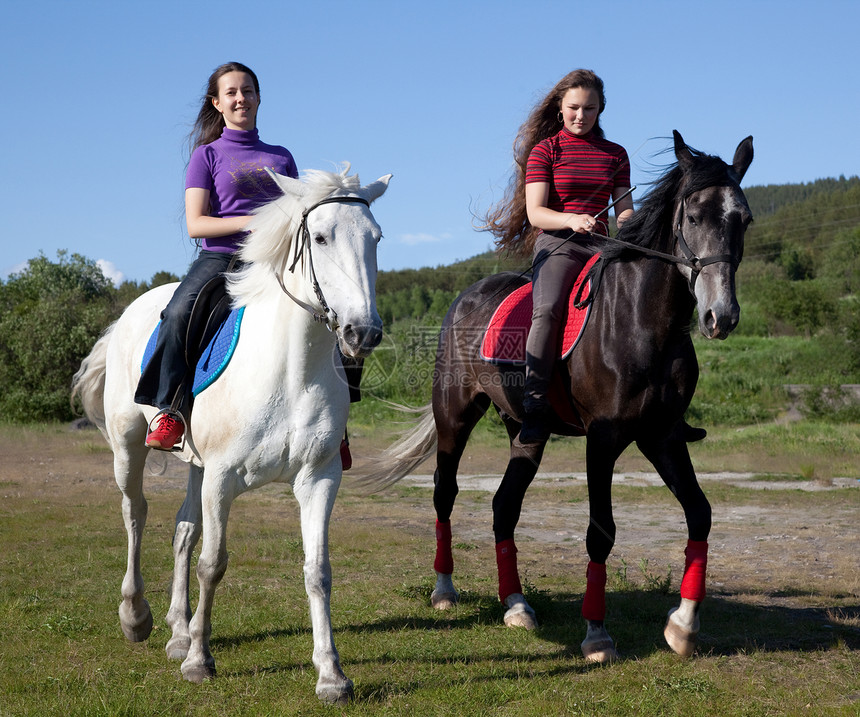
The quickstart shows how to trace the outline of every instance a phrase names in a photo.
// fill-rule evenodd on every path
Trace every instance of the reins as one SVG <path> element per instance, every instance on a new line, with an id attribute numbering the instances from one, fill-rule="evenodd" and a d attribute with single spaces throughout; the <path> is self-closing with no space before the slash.
<path id="1" fill-rule="evenodd" d="M 730 263 L 736 270 L 739 262 L 732 254 L 721 254 L 700 258 L 689 246 L 683 234 L 681 224 L 684 213 L 684 201 L 681 205 L 681 212 L 674 235 L 683 257 L 641 246 L 612 237 L 587 233 L 593 238 L 597 238 L 603 242 L 614 244 L 647 256 L 651 256 L 667 262 L 678 264 L 690 269 L 691 273 L 689 281 L 690 292 L 695 296 L 695 285 L 700 272 L 707 266 L 718 263 Z M 586 287 L 586 282 L 582 282 L 574 299 L 574 308 L 581 309 L 588 305 L 596 294 L 601 282 L 607 262 L 601 259 L 593 268 L 592 281 L 593 285 L 587 298 L 583 300 L 582 295 L 583 291 Z M 572 234 L 564 241 L 570 241 L 576 235 Z"/>
<path id="2" fill-rule="evenodd" d="M 307 255 L 310 282 L 315 295 L 322 309 L 323 313 L 318 312 L 310 305 L 294 296 L 286 287 L 283 280 L 283 268 L 280 273 L 276 272 L 276 277 L 283 292 L 300 307 L 312 315 L 314 322 L 325 324 L 329 331 L 336 331 L 339 326 L 337 313 L 328 305 L 316 276 L 313 262 L 310 233 L 307 224 L 308 215 L 315 209 L 325 204 L 338 203 L 360 203 L 369 207 L 369 202 L 362 197 L 351 196 L 329 197 L 319 201 L 303 211 L 301 221 L 296 233 L 293 260 L 287 269 L 293 274 L 296 266 Z"/>

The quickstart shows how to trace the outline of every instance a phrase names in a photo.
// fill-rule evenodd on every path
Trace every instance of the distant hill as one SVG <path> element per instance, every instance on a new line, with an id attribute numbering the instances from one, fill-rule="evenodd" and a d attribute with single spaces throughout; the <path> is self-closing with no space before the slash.
<path id="1" fill-rule="evenodd" d="M 846 267 L 855 267 L 853 232 L 860 232 L 860 176 L 821 179 L 810 183 L 756 186 L 744 189 L 755 219 L 746 235 L 745 272 L 750 273 L 749 264 L 770 265 L 775 274 L 791 281 L 844 274 Z M 380 311 L 386 323 L 401 318 L 419 318 L 427 314 L 441 318 L 455 297 L 466 287 L 486 276 L 503 271 L 529 272 L 530 261 L 497 254 L 488 250 L 469 259 L 442 266 L 379 272 L 377 289 Z M 839 279 L 846 287 L 853 286 L 854 280 Z"/>
<path id="2" fill-rule="evenodd" d="M 745 257 L 784 264 L 799 254 L 805 254 L 807 264 L 816 265 L 840 242 L 847 241 L 847 234 L 860 227 L 860 178 L 855 176 L 848 179 L 825 179 L 806 184 L 774 185 L 744 189 L 755 219 L 747 232 Z M 790 271 L 789 278 L 795 279 L 812 278 L 809 271 L 799 273 Z"/>
<path id="3" fill-rule="evenodd" d="M 758 220 L 775 213 L 784 206 L 801 203 L 819 196 L 849 191 L 860 186 L 860 177 L 854 176 L 847 179 L 843 176 L 838 179 L 820 179 L 809 183 L 755 186 L 745 187 L 744 191 L 753 214 Z"/>

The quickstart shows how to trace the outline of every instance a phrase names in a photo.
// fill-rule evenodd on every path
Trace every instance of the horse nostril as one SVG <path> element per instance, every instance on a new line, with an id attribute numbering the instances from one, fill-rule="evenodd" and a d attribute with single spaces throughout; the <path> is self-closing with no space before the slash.
<path id="1" fill-rule="evenodd" d="M 705 315 L 705 326 L 708 330 L 711 336 L 715 334 L 717 330 L 717 323 L 715 315 L 712 310 L 708 310 Z"/>
<path id="2" fill-rule="evenodd" d="M 351 324 L 347 324 L 342 329 L 342 334 L 344 342 L 351 348 L 355 350 L 371 350 L 381 343 L 383 333 L 380 327 L 373 326 L 361 327 L 357 328 Z"/>
<path id="3" fill-rule="evenodd" d="M 369 348 L 374 348 L 378 346 L 382 340 L 383 332 L 381 328 L 375 327 L 371 327 L 368 331 L 364 343 Z"/>

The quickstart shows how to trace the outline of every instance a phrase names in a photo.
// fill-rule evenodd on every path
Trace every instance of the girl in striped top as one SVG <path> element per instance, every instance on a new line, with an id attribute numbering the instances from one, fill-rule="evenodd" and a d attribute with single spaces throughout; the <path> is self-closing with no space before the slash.
<path id="1" fill-rule="evenodd" d="M 598 120 L 606 105 L 602 80 L 591 70 L 577 70 L 565 76 L 533 111 L 520 129 L 514 145 L 516 168 L 511 186 L 503 201 L 488 215 L 487 228 L 495 234 L 499 248 L 533 256 L 533 318 L 527 341 L 527 359 L 523 425 L 518 439 L 524 444 L 544 443 L 548 438 L 550 410 L 547 393 L 557 354 L 560 323 L 565 313 L 569 293 L 577 276 L 593 252 L 588 245 L 589 233 L 608 234 L 607 225 L 594 217 L 612 201 L 623 196 L 630 188 L 630 168 L 627 154 L 623 147 L 605 139 Z M 633 214 L 633 201 L 628 195 L 615 205 L 616 220 L 619 226 Z"/>

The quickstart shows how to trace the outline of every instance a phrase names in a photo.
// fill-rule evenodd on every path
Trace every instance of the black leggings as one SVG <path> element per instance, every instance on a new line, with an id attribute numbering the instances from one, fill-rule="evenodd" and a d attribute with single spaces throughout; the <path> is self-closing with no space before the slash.
<path id="1" fill-rule="evenodd" d="M 218 274 L 227 271 L 235 255 L 203 250 L 192 264 L 167 306 L 161 313 L 162 320 L 154 353 L 142 373 L 134 399 L 136 403 L 151 405 L 160 409 L 170 408 L 190 370 L 186 362 L 186 338 L 190 316 L 195 301 L 200 291 L 207 282 Z"/>

